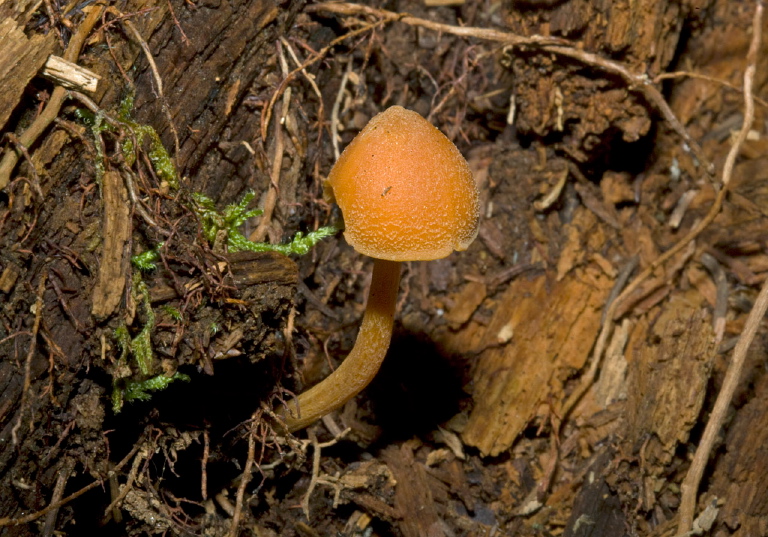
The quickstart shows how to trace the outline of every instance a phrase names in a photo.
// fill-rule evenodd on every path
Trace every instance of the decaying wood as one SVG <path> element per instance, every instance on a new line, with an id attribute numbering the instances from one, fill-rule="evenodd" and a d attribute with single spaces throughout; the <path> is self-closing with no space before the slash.
<path id="1" fill-rule="evenodd" d="M 123 319 L 134 319 L 131 336 L 145 322 L 144 307 L 131 297 L 125 285 L 131 278 L 130 258 L 137 243 L 147 239 L 146 249 L 161 241 L 141 218 L 134 219 L 120 173 L 121 143 L 135 133 L 109 131 L 101 136 L 101 155 L 95 151 L 94 132 L 72 116 L 75 107 L 65 108 L 66 90 L 58 86 L 40 115 L 23 93 L 51 51 L 59 54 L 55 22 L 25 2 L 3 2 L 0 8 L 0 72 L 4 90 L 0 99 L 3 125 L 12 110 L 20 144 L 5 143 L 1 175 L 2 199 L 0 286 L 3 322 L 0 330 L 0 439 L 9 446 L 12 432 L 17 432 L 18 448 L 0 450 L 0 474 L 23 474 L 21 490 L 9 478 L 0 480 L 0 509 L 7 524 L 15 516 L 45 507 L 57 482 L 58 453 L 72 454 L 77 462 L 73 477 L 81 477 L 85 465 L 97 481 L 82 492 L 98 486 L 108 470 L 108 437 L 100 433 L 109 405 L 108 385 L 88 388 L 81 382 L 95 366 L 109 368 L 118 357 L 113 332 Z M 241 103 L 253 80 L 268 71 L 262 48 L 278 35 L 276 17 L 288 22 L 297 7 L 279 13 L 272 2 L 242 2 L 221 7 L 197 6 L 182 11 L 184 29 L 194 36 L 196 49 L 177 41 L 180 24 L 169 16 L 170 3 L 137 0 L 120 6 L 124 14 L 111 10 L 102 18 L 101 6 L 67 13 L 69 47 L 64 59 L 87 67 L 103 78 L 92 98 L 97 110 L 113 115 L 129 91 L 135 91 L 142 103 L 155 100 L 152 74 L 142 77 L 147 65 L 130 32 L 121 32 L 120 23 L 127 18 L 152 46 L 147 50 L 161 55 L 169 42 L 180 48 L 158 62 L 159 74 L 175 94 L 173 103 L 192 115 L 176 119 L 183 143 L 199 135 L 224 140 L 222 133 L 230 120 L 239 128 L 259 117 Z M 243 255 L 221 269 L 233 277 L 226 281 L 229 302 L 213 304 L 200 288 L 184 297 L 195 315 L 179 321 L 160 313 L 152 337 L 155 353 L 155 374 L 173 374 L 180 363 L 198 364 L 202 371 L 213 373 L 213 362 L 243 355 L 243 348 L 254 351 L 245 360 L 275 352 L 280 342 L 274 338 L 287 316 L 298 275 L 295 262 L 278 254 Z M 167 210 L 173 200 L 157 183 L 149 160 L 131 184 L 147 211 Z M 208 181 L 227 185 L 215 178 L 239 165 L 243 174 L 253 179 L 252 160 L 229 152 L 226 166 L 212 165 L 213 174 L 196 176 L 184 184 L 191 191 L 204 191 Z M 102 414 L 91 412 L 96 438 L 88 438 L 79 424 L 81 408 L 70 410 L 69 405 L 80 389 L 90 389 Z M 175 285 L 191 281 L 186 272 L 176 281 L 165 267 L 144 277 L 149 281 L 162 272 L 158 287 L 165 290 L 169 311 L 182 311 L 185 306 Z M 28 282 L 37 282 L 44 271 L 48 275 L 43 307 L 34 308 L 40 317 L 35 347 L 30 345 L 35 293 L 29 293 Z M 194 218 L 176 212 L 174 238 L 190 248 L 195 241 Z M 135 120 L 160 132 L 170 132 L 164 114 L 138 107 Z M 190 263 L 196 275 L 217 264 L 203 252 L 196 260 L 177 255 L 170 263 Z M 218 92 L 224 72 L 241 81 L 240 93 Z M 231 202 L 247 188 L 258 189 L 258 176 L 252 184 L 240 179 L 221 206 Z M 23 27 L 35 15 L 50 29 L 45 37 L 40 30 Z M 24 382 L 24 365 L 27 348 L 36 350 L 28 363 L 28 384 Z M 97 183 L 94 162 L 106 167 L 101 186 Z M 211 146 L 193 141 L 201 157 L 211 153 Z M 186 62 L 202 57 L 209 59 L 192 71 Z M 244 131 L 235 129 L 235 139 L 253 141 Z M 189 91 L 176 93 L 181 84 L 172 71 L 184 80 Z M 192 118 L 207 111 L 211 113 L 194 126 Z M 136 78 L 131 83 L 122 78 L 120 69 Z M 90 31 L 101 20 L 105 23 L 95 35 Z M 180 172 L 186 161 L 174 154 Z M 13 430 L 23 409 L 23 426 Z M 172 56 L 183 48 L 184 60 Z M 164 147 L 174 147 L 169 135 Z M 42 10 L 51 3 L 35 3 Z M 65 502 L 77 496 L 65 493 Z M 232 39 L 240 45 L 235 54 Z M 34 460 L 36 471 L 26 465 Z"/>
<path id="2" fill-rule="evenodd" d="M 3 271 L 0 275 L 0 289 L 3 293 L 8 294 L 12 290 L 15 285 L 20 274 L 20 270 L 17 266 L 10 264 L 5 267 Z"/>
<path id="3" fill-rule="evenodd" d="M 12 68 L 22 84 L 0 98 L 0 126 L 11 116 L 20 135 L 35 117 L 44 117 L 33 144 L 7 144 L 12 161 L 0 207 L 0 442 L 17 435 L 18 449 L 0 451 L 1 524 L 24 523 L 49 511 L 44 532 L 88 523 L 80 506 L 60 509 L 85 471 L 103 480 L 133 425 L 114 415 L 115 432 L 103 432 L 112 365 L 118 356 L 112 330 L 126 318 L 133 337 L 143 326 L 146 307 L 127 291 L 130 255 L 172 236 L 155 271 L 144 275 L 157 318 L 152 340 L 159 352 L 155 367 L 198 375 L 188 387 L 203 407 L 201 422 L 173 421 L 161 403 L 133 409 L 158 441 L 149 452 L 135 456 L 139 442 L 111 475 L 119 505 L 87 484 L 100 505 L 145 531 L 159 515 L 168 529 L 220 535 L 248 526 L 260 534 L 486 535 L 673 535 L 688 528 L 677 519 L 694 443 L 724 376 L 725 355 L 716 355 L 710 308 L 719 303 L 717 333 L 729 345 L 744 329 L 744 317 L 768 271 L 764 110 L 758 109 L 752 139 L 731 149 L 730 132 L 749 130 L 737 92 L 750 33 L 742 15 L 754 6 L 722 0 L 607 2 L 562 0 L 461 3 L 447 10 L 394 2 L 391 12 L 351 3 L 312 4 L 294 20 L 302 5 L 259 0 L 222 3 L 139 0 L 109 11 L 80 61 L 102 77 L 91 111 L 115 111 L 129 87 L 137 95 L 131 121 L 154 127 L 177 163 L 185 190 L 205 192 L 223 207 L 249 188 L 275 202 L 273 240 L 285 240 L 288 228 L 308 230 L 332 220 L 319 184 L 333 157 L 323 107 L 337 98 L 332 135 L 341 142 L 381 107 L 395 102 L 419 109 L 466 149 L 482 191 L 485 221 L 470 251 L 413 270 L 403 288 L 401 330 L 427 336 L 463 384 L 451 420 L 416 430 L 376 418 L 391 399 L 361 398 L 345 409 L 352 437 L 317 456 L 314 464 L 279 473 L 295 453 L 293 444 L 274 446 L 268 428 L 246 438 L 238 424 L 261 402 L 251 392 L 264 378 L 236 378 L 239 387 L 206 391 L 225 369 L 250 372 L 271 355 L 267 368 L 312 378 L 311 367 L 336 363 L 353 334 L 364 284 L 360 260 L 339 240 L 330 240 L 297 262 L 275 253 L 226 253 L 223 244 L 202 248 L 194 214 L 163 188 L 146 158 L 134 176 L 130 203 L 117 173 L 122 133 L 102 132 L 106 158 L 96 154 L 92 130 L 72 118 L 73 106 L 36 116 L 35 104 L 20 97 L 39 67 L 41 50 L 56 50 L 56 16 L 46 23 L 48 38 L 29 25 L 32 4 L 19 0 L 0 25 L 0 46 L 29 47 L 29 67 L 0 58 L 0 82 Z M 718 405 L 719 419 L 732 416 L 715 445 L 696 506 L 720 536 L 765 534 L 768 384 L 762 363 L 765 342 L 759 337 L 738 380 L 735 404 Z M 729 192 L 707 180 L 709 161 L 735 171 Z M 205 430 L 203 484 L 187 469 L 198 466 L 200 453 L 186 427 Z M 673 60 L 703 76 L 681 83 L 665 72 Z M 73 475 L 56 477 L 59 460 L 74 460 Z M 279 47 L 297 57 L 287 71 L 279 66 Z M 700 263 L 721 265 L 717 288 Z M 93 180 L 96 161 L 108 164 L 102 187 Z M 345 525 L 339 503 L 354 503 L 357 509 Z M 133 218 L 129 206 L 140 201 L 149 218 Z M 659 89 L 668 78 L 672 107 Z M 302 497 L 312 509 L 299 521 Z M 755 90 L 762 91 L 766 75 L 757 76 Z M 417 390 L 431 391 L 429 374 Z M 725 88 L 711 81 L 729 77 Z M 311 433 L 328 435 L 321 424 Z"/>
<path id="4" fill-rule="evenodd" d="M 284 255 L 276 252 L 268 251 L 264 252 L 240 252 L 223 256 L 227 261 L 219 264 L 216 268 L 218 272 L 223 273 L 231 271 L 233 283 L 238 287 L 243 288 L 259 284 L 272 283 L 279 285 L 291 286 L 297 284 L 298 278 L 298 269 L 296 263 Z M 153 303 L 162 302 L 179 297 L 179 290 L 166 283 L 158 283 L 150 288 L 150 296 Z M 199 286 L 199 282 L 188 282 L 187 287 Z"/>
<path id="5" fill-rule="evenodd" d="M 590 469 L 592 478 L 580 492 L 574 502 L 572 512 L 563 535 L 567 537 L 610 537 L 624 534 L 628 521 L 622 509 L 620 499 L 615 495 L 602 477 L 610 468 L 612 452 L 606 451 L 597 458 Z"/>
<path id="6" fill-rule="evenodd" d="M 111 171 L 106 173 L 102 179 L 103 205 L 102 211 L 103 217 L 103 236 L 104 240 L 96 284 L 93 292 L 91 312 L 98 319 L 104 319 L 113 313 L 123 297 L 130 260 L 130 251 L 127 247 L 130 243 L 132 228 L 131 214 L 128 195 L 121 176 L 118 172 Z"/>
<path id="7" fill-rule="evenodd" d="M 59 85 L 52 92 L 43 110 L 18 138 L 18 144 L 25 148 L 36 142 L 57 116 L 65 98 L 65 89 Z M 88 35 L 100 16 L 102 11 L 101 6 L 92 6 L 88 15 L 71 40 L 64 54 L 64 59 L 73 62 L 77 59 Z M 9 183 L 11 174 L 19 158 L 17 150 L 6 150 L 0 161 L 0 189 L 4 189 Z M 16 100 L 9 100 L 14 94 L 4 94 L 0 101 L 4 103 L 16 104 Z M 26 72 L 21 74 L 25 86 L 28 82 L 33 73 Z M 23 51 L 18 51 L 22 57 L 31 49 L 27 48 L 22 44 Z M 35 67 L 35 73 L 39 69 L 40 65 L 33 61 L 31 65 Z M 12 62 L 16 60 L 16 56 L 4 56 Z M 6 76 L 13 76 L 14 72 L 8 72 Z"/>
<path id="8" fill-rule="evenodd" d="M 568 2 L 549 2 L 548 9 L 537 9 L 534 14 L 527 10 L 507 10 L 505 23 L 514 31 L 526 35 L 534 34 L 571 36 L 578 35 L 586 50 L 620 53 L 632 67 L 642 65 L 652 76 L 661 72 L 670 63 L 676 50 L 686 10 L 694 10 L 700 7 L 701 2 L 693 2 L 683 6 L 677 3 L 642 0 L 635 3 L 623 2 L 597 3 L 586 0 L 573 0 Z"/>
<path id="9" fill-rule="evenodd" d="M 180 152 L 176 157 L 181 166 L 197 167 L 207 158 L 211 175 L 219 175 L 212 163 L 209 145 L 200 143 L 204 134 L 220 132 L 227 128 L 233 129 L 246 141 L 254 139 L 249 133 L 254 114 L 246 114 L 242 106 L 234 108 L 233 103 L 240 103 L 261 72 L 253 66 L 264 60 L 262 48 L 267 42 L 264 29 L 275 22 L 280 12 L 275 4 L 269 0 L 237 3 L 229 9 L 203 9 L 192 12 L 186 22 L 188 42 L 178 38 L 176 25 L 166 23 L 146 41 L 155 52 L 157 65 L 166 87 L 173 88 L 174 98 L 168 104 L 172 121 L 188 130 L 180 139 Z M 162 103 L 150 93 L 137 95 L 136 107 L 140 110 L 138 118 L 143 121 L 155 117 L 162 117 Z M 158 131 L 168 147 L 174 146 L 169 125 L 160 125 Z M 137 82 L 151 85 L 152 74 L 148 72 Z M 202 94 L 216 96 L 214 100 L 199 99 Z M 216 71 L 218 76 L 208 76 Z M 226 86 L 227 92 L 219 91 Z"/>
<path id="10" fill-rule="evenodd" d="M 479 449 L 483 454 L 498 455 L 510 446 L 535 415 L 553 386 L 563 382 L 571 372 L 584 367 L 600 323 L 601 310 L 612 283 L 601 272 L 591 268 L 575 270 L 558 282 L 549 276 L 539 276 L 530 280 L 522 277 L 512 282 L 497 300 L 492 318 L 487 326 L 472 324 L 443 342 L 449 352 L 464 353 L 478 353 L 473 376 L 473 397 L 475 405 L 463 434 L 464 442 Z"/>
<path id="11" fill-rule="evenodd" d="M 715 353 L 714 333 L 708 315 L 697 308 L 692 308 L 680 299 L 673 299 L 668 307 L 653 323 L 651 327 L 638 325 L 637 332 L 646 334 L 644 338 L 630 347 L 626 358 L 629 364 L 626 382 L 628 392 L 626 414 L 628 425 L 626 441 L 630 450 L 637 452 L 651 435 L 661 445 L 650 450 L 646 447 L 645 457 L 653 456 L 665 465 L 674 456 L 677 446 L 686 442 L 691 428 L 698 422 Z"/>
<path id="12" fill-rule="evenodd" d="M 58 56 L 51 55 L 46 62 L 40 74 L 56 83 L 68 88 L 80 91 L 95 92 L 98 86 L 98 82 L 101 78 L 99 75 L 85 68 Z"/>
<path id="13" fill-rule="evenodd" d="M 768 380 L 764 376 L 755 388 L 754 397 L 736 413 L 734 420 L 728 427 L 728 432 L 719 442 L 724 452 L 717 459 L 712 471 L 713 479 L 697 504 L 701 508 L 710 502 L 720 502 L 725 501 L 718 518 L 724 525 L 734 530 L 732 535 L 742 537 L 765 533 L 765 513 L 768 508 L 768 480 L 764 479 L 768 471 L 768 420 L 766 412 L 768 405 Z M 754 353 L 751 359 L 759 362 L 764 358 L 761 351 L 757 357 Z"/>
<path id="14" fill-rule="evenodd" d="M 465 286 L 461 292 L 456 295 L 455 300 L 456 307 L 452 308 L 447 312 L 445 317 L 447 321 L 453 325 L 460 326 L 467 322 L 485 299 L 487 295 L 486 285 L 479 282 L 470 282 Z"/>
<path id="15" fill-rule="evenodd" d="M 0 100 L 0 130 L 4 130 L 6 123 L 30 81 L 38 72 L 57 44 L 55 32 L 50 32 L 46 35 L 37 32 L 29 36 L 22 30 L 34 12 L 34 1 L 25 0 L 17 2 L 3 1 L 0 5 L 0 48 L 3 52 L 0 56 L 0 85 L 3 89 L 3 96 Z M 6 185 L 0 185 L 1 189 Z"/>
<path id="16" fill-rule="evenodd" d="M 405 444 L 399 448 L 393 446 L 384 451 L 383 458 L 389 467 L 397 483 L 394 502 L 395 509 L 399 512 L 401 518 L 398 522 L 399 529 L 405 537 L 441 537 L 445 535 L 441 519 L 437 512 L 432 492 L 428 483 L 428 477 L 422 464 L 415 460 L 411 445 Z"/>

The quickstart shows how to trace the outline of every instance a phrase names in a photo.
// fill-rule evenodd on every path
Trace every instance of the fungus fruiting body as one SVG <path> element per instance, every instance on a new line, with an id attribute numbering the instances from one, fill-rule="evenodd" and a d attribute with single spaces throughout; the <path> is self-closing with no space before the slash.
<path id="1" fill-rule="evenodd" d="M 375 258 L 367 306 L 354 348 L 342 363 L 331 375 L 290 402 L 285 420 L 288 430 L 293 432 L 309 425 L 326 414 L 340 407 L 364 388 L 376 374 L 387 352 L 392 334 L 394 314 L 400 276 L 400 262 L 443 258 L 455 250 L 465 250 L 476 236 L 479 213 L 478 191 L 467 162 L 452 142 L 416 112 L 395 105 L 374 117 L 346 148 L 330 172 L 327 182 L 344 216 L 346 241 L 359 252 Z"/>

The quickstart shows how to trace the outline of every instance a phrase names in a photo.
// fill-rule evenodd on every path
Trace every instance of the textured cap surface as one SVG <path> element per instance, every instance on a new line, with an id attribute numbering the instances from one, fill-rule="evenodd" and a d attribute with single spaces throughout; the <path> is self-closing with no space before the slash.
<path id="1" fill-rule="evenodd" d="M 452 142 L 418 113 L 394 106 L 374 117 L 346 148 L 330 172 L 328 182 L 343 213 L 346 227 L 345 238 L 359 252 L 376 258 L 398 261 L 439 259 L 448 255 L 454 250 L 465 250 L 476 236 L 479 217 L 479 198 L 477 188 L 467 162 Z"/>

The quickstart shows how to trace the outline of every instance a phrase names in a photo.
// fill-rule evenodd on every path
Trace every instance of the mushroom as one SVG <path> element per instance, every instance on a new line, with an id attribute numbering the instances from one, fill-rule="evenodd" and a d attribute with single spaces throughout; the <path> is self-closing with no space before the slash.
<path id="1" fill-rule="evenodd" d="M 418 113 L 394 106 L 374 117 L 346 148 L 330 172 L 327 182 L 345 219 L 345 240 L 359 252 L 374 258 L 374 265 L 367 305 L 354 348 L 338 368 L 324 380 L 301 394 L 289 405 L 290 411 L 285 417 L 286 428 L 292 432 L 303 428 L 343 405 L 368 385 L 379 369 L 390 343 L 402 261 L 431 260 L 445 257 L 455 250 L 465 250 L 476 237 L 479 217 L 479 194 L 467 162 L 452 142 Z"/>

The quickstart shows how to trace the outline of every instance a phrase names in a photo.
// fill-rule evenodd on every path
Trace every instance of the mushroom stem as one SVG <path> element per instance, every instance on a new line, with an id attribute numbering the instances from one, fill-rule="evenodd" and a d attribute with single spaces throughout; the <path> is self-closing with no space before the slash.
<path id="1" fill-rule="evenodd" d="M 320 383 L 298 396 L 297 400 L 289 403 L 289 415 L 285 416 L 285 423 L 288 430 L 294 432 L 307 426 L 334 410 L 339 408 L 365 388 L 377 373 L 389 347 L 393 328 L 394 314 L 400 279 L 400 262 L 375 259 L 367 305 L 359 332 L 353 349 L 339 367 Z"/>

